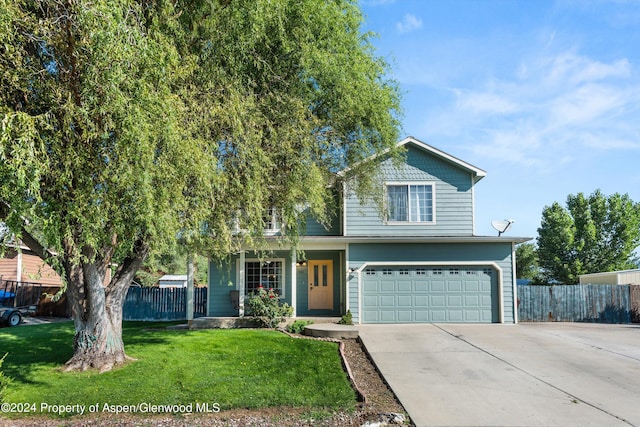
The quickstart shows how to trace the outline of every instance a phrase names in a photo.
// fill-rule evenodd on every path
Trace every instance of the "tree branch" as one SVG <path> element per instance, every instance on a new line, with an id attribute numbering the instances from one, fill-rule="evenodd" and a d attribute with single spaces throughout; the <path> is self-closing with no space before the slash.
<path id="1" fill-rule="evenodd" d="M 19 233 L 19 238 L 25 245 L 45 262 L 51 258 L 55 258 L 55 254 L 51 251 L 43 246 L 26 228 L 26 224 L 27 222 L 25 218 L 21 217 L 21 221 Z M 0 200 L 0 219 L 6 219 L 12 210 L 10 206 L 5 200 Z"/>

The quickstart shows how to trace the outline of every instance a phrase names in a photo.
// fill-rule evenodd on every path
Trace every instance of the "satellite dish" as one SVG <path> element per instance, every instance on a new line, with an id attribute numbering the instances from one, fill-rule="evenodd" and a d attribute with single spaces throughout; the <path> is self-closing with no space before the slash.
<path id="1" fill-rule="evenodd" d="M 511 225 L 516 221 L 511 219 L 506 219 L 504 220 L 493 220 L 491 223 L 492 227 L 497 231 L 498 231 L 498 236 L 508 231 L 511 227 Z"/>

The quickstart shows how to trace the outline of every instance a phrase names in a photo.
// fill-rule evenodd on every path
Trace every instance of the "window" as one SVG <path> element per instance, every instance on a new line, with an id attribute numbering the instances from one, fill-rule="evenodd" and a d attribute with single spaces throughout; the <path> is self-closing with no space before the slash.
<path id="1" fill-rule="evenodd" d="M 387 185 L 388 220 L 391 222 L 434 222 L 434 185 L 422 183 L 418 184 L 394 184 Z"/>
<path id="2" fill-rule="evenodd" d="M 427 274 L 426 269 L 422 268 L 418 268 L 417 270 L 416 268 L 416 275 L 425 275 Z"/>
<path id="3" fill-rule="evenodd" d="M 267 210 L 263 218 L 265 226 L 264 227 L 265 233 L 276 233 L 280 231 L 281 225 L 281 217 L 277 209 L 272 207 Z"/>
<path id="4" fill-rule="evenodd" d="M 369 268 L 365 269 L 365 274 L 368 275 L 374 275 L 376 274 L 376 270 L 372 268 Z"/>
<path id="5" fill-rule="evenodd" d="M 256 261 L 247 261 L 245 264 L 245 292 L 247 295 L 258 290 L 260 286 L 266 289 L 273 289 L 278 295 L 283 296 L 284 283 L 283 272 L 283 260 L 278 260 Z"/>

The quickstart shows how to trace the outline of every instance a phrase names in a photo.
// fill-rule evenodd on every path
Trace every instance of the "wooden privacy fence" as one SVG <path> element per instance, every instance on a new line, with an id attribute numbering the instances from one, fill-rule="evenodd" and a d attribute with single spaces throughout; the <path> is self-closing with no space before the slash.
<path id="1" fill-rule="evenodd" d="M 187 292 L 186 288 L 157 288 L 129 288 L 125 301 L 123 309 L 123 314 L 124 320 L 154 320 L 159 321 L 186 320 L 186 304 Z M 194 317 L 201 317 L 206 315 L 206 304 L 207 288 L 194 288 Z"/>
<path id="2" fill-rule="evenodd" d="M 530 285 L 518 287 L 518 316 L 520 321 L 541 322 L 552 321 L 613 323 L 623 323 L 640 322 L 639 316 L 640 304 L 640 285 L 608 285 L 589 284 L 585 285 Z"/>

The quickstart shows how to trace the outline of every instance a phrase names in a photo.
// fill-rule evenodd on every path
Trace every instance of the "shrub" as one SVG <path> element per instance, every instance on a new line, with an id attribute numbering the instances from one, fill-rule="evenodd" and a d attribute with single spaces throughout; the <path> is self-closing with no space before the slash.
<path id="1" fill-rule="evenodd" d="M 8 388 L 8 384 L 9 380 L 8 377 L 4 376 L 4 374 L 2 370 L 1 371 L 2 364 L 8 353 L 7 353 L 1 358 L 0 359 L 0 404 L 4 403 L 5 393 L 6 389 Z"/>
<path id="2" fill-rule="evenodd" d="M 337 323 L 341 324 L 348 325 L 353 325 L 352 316 L 352 312 L 351 314 L 350 310 L 347 310 L 346 314 L 342 316 L 341 320 Z"/>
<path id="3" fill-rule="evenodd" d="M 291 333 L 298 334 L 302 334 L 306 326 L 314 323 L 313 321 L 309 320 L 296 320 L 291 324 L 287 327 L 287 331 Z"/>
<path id="4" fill-rule="evenodd" d="M 271 328 L 275 328 L 283 321 L 285 317 L 289 317 L 293 312 L 293 308 L 286 303 L 281 303 L 278 294 L 272 289 L 266 289 L 260 286 L 257 292 L 251 293 L 248 298 L 248 307 L 247 314 L 257 319 L 263 327 Z"/>

